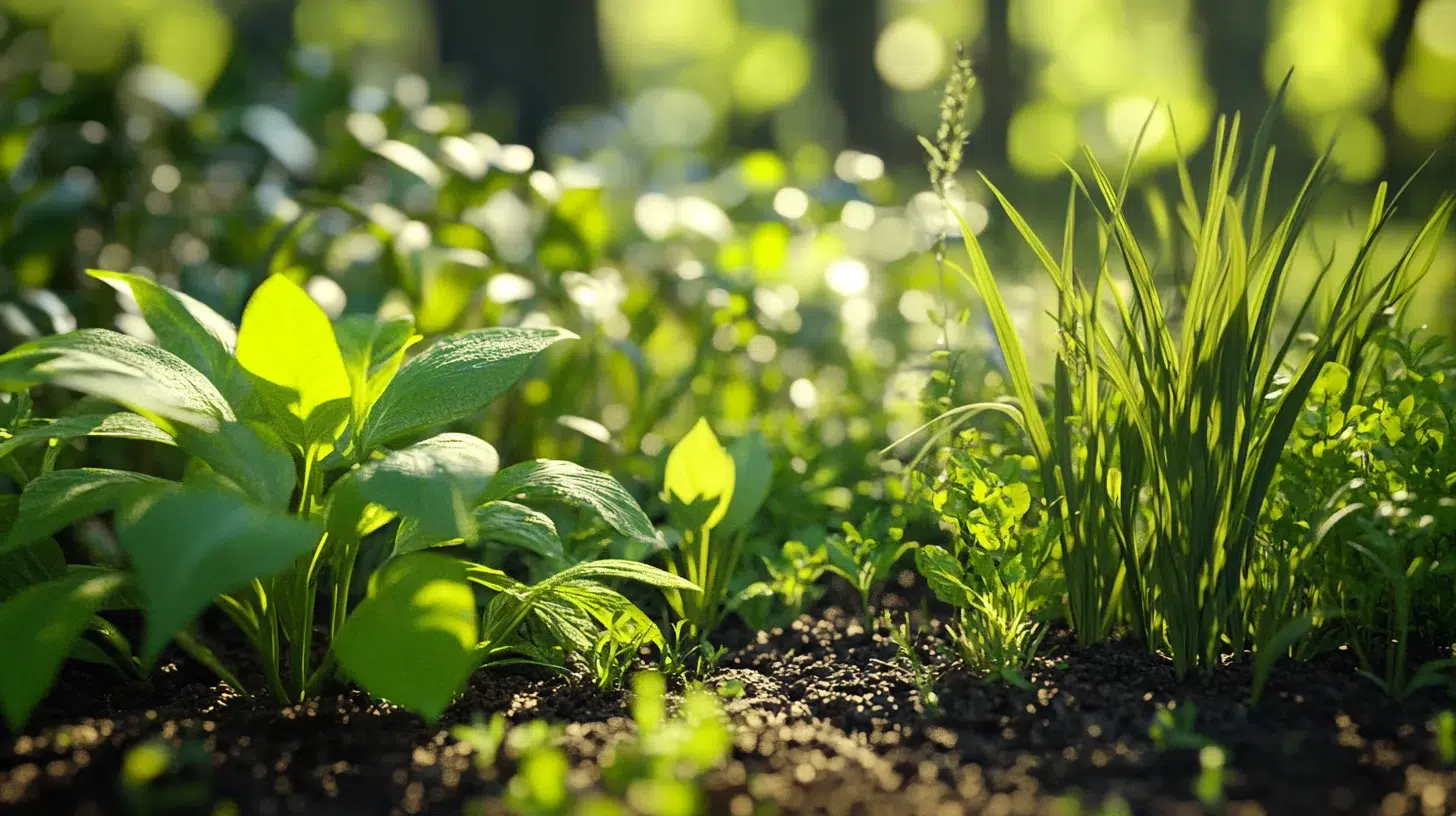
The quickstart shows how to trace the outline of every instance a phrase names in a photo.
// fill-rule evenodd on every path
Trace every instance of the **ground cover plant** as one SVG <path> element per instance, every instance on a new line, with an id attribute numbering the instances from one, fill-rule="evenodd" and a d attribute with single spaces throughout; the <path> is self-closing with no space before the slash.
<path id="1" fill-rule="evenodd" d="M 231 57 L 212 92 L 175 99 L 140 64 L 124 79 L 66 75 L 23 54 L 53 32 L 0 29 L 0 64 L 10 75 L 0 132 L 0 727 L 0 808 L 17 812 L 689 814 L 708 813 L 1436 813 L 1456 800 L 1456 557 L 1456 352 L 1411 310 L 1451 274 L 1451 186 L 1427 171 L 1401 186 L 1347 187 L 1340 141 L 1302 165 L 1282 117 L 1307 101 L 1287 76 L 1262 118 L 1228 114 L 1202 146 L 1171 107 L 1149 105 L 1130 131 L 1067 153 L 1054 198 L 977 161 L 977 118 L 1000 102 L 957 52 L 923 140 L 927 167 L 895 169 L 865 152 L 648 146 L 640 110 L 568 127 L 571 138 L 516 145 L 432 76 L 379 74 L 305 49 L 272 74 Z"/>

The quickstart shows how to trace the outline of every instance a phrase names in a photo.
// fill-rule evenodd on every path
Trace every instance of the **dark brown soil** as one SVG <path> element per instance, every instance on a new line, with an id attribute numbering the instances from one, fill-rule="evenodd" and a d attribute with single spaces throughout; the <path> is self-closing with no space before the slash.
<path id="1" fill-rule="evenodd" d="M 715 813 L 1090 814 L 1109 802 L 1107 813 L 1205 813 L 1193 791 L 1200 767 L 1196 748 L 1159 750 L 1147 731 L 1159 704 L 1196 705 L 1196 731 L 1228 752 L 1222 788 L 1227 812 L 1244 814 L 1449 813 L 1456 802 L 1456 772 L 1439 760 L 1427 722 L 1450 701 L 1442 692 L 1397 704 L 1356 673 L 1345 655 L 1278 668 L 1260 705 L 1247 705 L 1248 669 L 1231 665 L 1210 682 L 1177 683 L 1169 664 L 1124 644 L 1082 649 L 1054 633 L 1025 690 L 952 672 L 941 678 L 939 717 L 925 717 L 913 682 L 896 661 L 896 649 L 883 632 L 866 633 L 855 618 L 831 608 L 818 618 L 804 617 L 785 631 L 739 636 L 740 642 L 709 682 L 738 680 L 745 693 L 723 701 L 736 724 L 736 748 L 730 763 L 702 779 Z M 23 735 L 0 738 L 0 814 L 141 813 L 117 781 L 126 748 L 159 737 L 193 760 L 153 787 L 152 796 L 173 796 L 174 812 L 269 814 L 461 813 L 473 803 L 494 814 L 509 762 L 494 772 L 479 772 L 447 729 L 477 713 L 504 712 L 514 721 L 542 718 L 568 724 L 564 746 L 581 768 L 573 779 L 589 779 L 603 744 L 632 728 L 624 697 L 542 673 L 482 671 L 442 723 L 434 726 L 355 692 L 288 709 L 236 696 L 193 669 L 173 665 L 149 685 L 128 687 L 93 669 L 72 666 Z"/>

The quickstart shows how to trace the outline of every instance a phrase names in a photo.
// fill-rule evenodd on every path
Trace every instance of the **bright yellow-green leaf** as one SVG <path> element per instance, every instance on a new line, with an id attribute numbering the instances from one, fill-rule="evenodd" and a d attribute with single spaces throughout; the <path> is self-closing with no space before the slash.
<path id="1" fill-rule="evenodd" d="M 684 504 L 691 504 L 704 500 L 717 499 L 717 504 L 704 525 L 709 528 L 716 526 L 726 513 L 733 494 L 736 469 L 731 455 L 720 443 L 705 419 L 700 419 L 688 434 L 673 448 L 667 459 L 664 486 L 669 496 Z"/>
<path id="2" fill-rule="evenodd" d="M 304 444 L 323 440 L 318 438 L 304 439 L 302 429 L 318 407 L 339 400 L 349 400 L 351 393 L 349 377 L 332 327 L 327 316 L 302 288 L 282 275 L 273 275 L 256 290 L 245 309 L 238 337 L 237 358 L 243 367 L 257 377 L 280 388 L 266 390 L 265 396 L 271 410 L 285 420 L 290 414 L 301 422 L 285 422 L 284 436 L 295 443 Z M 332 426 L 311 428 L 310 437 L 334 436 L 348 416 L 346 411 L 332 413 L 337 419 L 324 424 Z"/>

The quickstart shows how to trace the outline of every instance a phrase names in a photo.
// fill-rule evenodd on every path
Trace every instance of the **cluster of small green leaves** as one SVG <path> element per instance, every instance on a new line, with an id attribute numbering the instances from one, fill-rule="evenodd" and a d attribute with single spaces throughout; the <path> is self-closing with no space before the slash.
<path id="1" fill-rule="evenodd" d="M 948 630 L 964 661 L 971 669 L 1011 680 L 1034 658 L 1047 627 L 1045 617 L 1059 605 L 1062 581 L 1055 567 L 1056 522 L 1040 507 L 1033 509 L 1033 495 L 1024 480 L 1033 464 L 1020 456 L 1005 455 L 973 428 L 957 432 L 954 446 L 942 447 L 927 464 L 911 472 L 908 498 L 914 508 L 937 520 L 950 546 L 922 545 L 915 552 L 915 565 L 937 598 L 955 608 L 956 623 Z"/>
<path id="2" fill-rule="evenodd" d="M 668 715 L 664 676 L 651 671 L 633 676 L 631 712 L 638 732 L 608 745 L 602 758 L 599 784 L 592 790 L 579 790 L 567 779 L 572 765 L 557 744 L 560 732 L 538 721 L 508 731 L 502 718 L 456 730 L 456 737 L 468 740 L 475 748 L 477 763 L 493 763 L 500 748 L 517 760 L 516 772 L 508 782 L 504 801 L 480 803 L 481 812 L 496 812 L 497 806 L 523 816 L 566 816 L 570 814 L 657 816 L 692 816 L 706 812 L 706 805 L 696 779 L 726 759 L 732 748 L 731 736 L 715 694 L 701 689 L 689 689 L 673 715 Z"/>
<path id="3" fill-rule="evenodd" d="M 696 591 L 689 581 L 634 561 L 604 559 L 566 566 L 551 517 L 530 505 L 566 502 L 591 510 L 619 535 L 653 541 L 656 532 L 630 495 L 610 477 L 564 461 L 534 460 L 501 469 L 496 451 L 482 439 L 457 433 L 421 436 L 479 410 L 518 380 L 538 353 L 572 334 L 558 329 L 488 329 L 447 337 L 406 360 L 416 337 L 411 321 L 352 318 L 335 323 L 286 275 L 268 278 L 251 297 L 239 328 L 194 299 L 137 276 L 100 272 L 94 275 L 130 293 L 157 339 L 157 346 L 108 330 L 86 329 L 44 338 L 0 355 L 0 388 L 11 393 L 0 458 L 24 491 L 0 506 L 10 518 L 0 557 L 24 568 L 9 572 L 0 611 L 0 634 L 23 647 L 0 667 L 0 704 L 11 723 L 20 724 L 49 687 L 64 659 L 78 650 L 133 675 L 153 665 L 171 641 L 239 691 L 263 690 L 243 678 L 252 668 L 275 699 L 297 703 L 342 675 L 381 697 L 436 718 L 477 667 L 514 659 L 560 666 L 566 653 L 590 653 L 602 629 L 662 640 L 644 612 L 603 581 L 636 580 L 681 593 Z M 55 467 L 67 441 L 89 436 L 118 437 L 177 447 L 186 457 L 180 480 L 112 469 Z M 102 563 L 67 564 L 52 535 L 81 518 L 115 511 L 120 552 Z M 550 577 L 529 586 L 479 562 L 426 550 L 486 546 L 518 547 L 558 564 Z M 195 622 L 210 605 L 221 611 L 252 647 L 257 666 L 231 665 L 207 645 Z M 25 391 L 55 385 L 88 395 L 71 415 L 54 419 L 28 416 Z M 102 613 L 117 608 L 141 609 L 146 627 L 137 654 Z M 350 588 L 366 538 L 382 557 L 361 600 Z M 326 636 L 324 657 L 315 665 L 313 639 L 320 628 Z M 34 474 L 20 454 L 44 443 Z M 314 626 L 319 596 L 328 601 L 328 621 Z"/>
<path id="4" fill-rule="evenodd" d="M 1253 575 L 1264 604 L 1289 616 L 1289 641 L 1273 650 L 1305 657 L 1337 645 L 1348 645 L 1379 684 L 1397 697 L 1441 680 L 1449 662 L 1428 664 L 1409 676 L 1405 656 L 1410 642 L 1434 643 L 1456 630 L 1456 610 L 1448 590 L 1456 564 L 1451 557 L 1456 528 L 1456 456 L 1447 444 L 1455 417 L 1448 378 L 1456 365 L 1440 338 L 1383 333 L 1365 376 L 1355 377 L 1343 364 L 1327 363 L 1295 425 L 1267 506 L 1262 557 Z"/>

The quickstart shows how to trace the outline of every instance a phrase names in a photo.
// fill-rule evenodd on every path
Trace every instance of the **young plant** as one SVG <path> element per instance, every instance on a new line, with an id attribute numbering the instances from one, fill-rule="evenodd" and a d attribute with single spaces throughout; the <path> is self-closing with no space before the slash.
<path id="1" fill-rule="evenodd" d="M 0 444 L 0 458 L 26 444 L 91 435 L 119 436 L 177 446 L 189 457 L 180 481 L 106 468 L 56 470 L 51 456 L 25 485 L 0 555 L 43 547 L 51 534 L 79 519 L 114 509 L 125 565 L 65 567 L 0 604 L 0 632 L 28 647 L 0 668 L 0 700 L 10 721 L 19 724 L 44 693 L 79 635 L 109 603 L 140 607 L 146 619 L 139 660 L 149 667 L 171 641 L 240 692 L 261 691 L 205 644 L 192 623 L 210 606 L 216 606 L 252 646 L 265 690 L 281 702 L 296 702 L 316 693 L 339 670 L 369 691 L 433 718 L 439 715 L 474 669 L 486 662 L 539 653 L 517 635 L 529 616 L 571 646 L 592 643 L 596 627 L 634 606 L 596 580 L 628 578 L 687 593 L 691 583 L 640 563 L 612 560 L 577 565 L 528 588 L 494 569 L 418 549 L 481 538 L 481 528 L 520 523 L 527 500 L 569 501 L 591 508 L 622 535 L 653 539 L 652 525 L 613 479 L 566 462 L 539 460 L 501 469 L 492 446 L 466 434 L 444 433 L 411 442 L 430 429 L 462 419 L 486 405 L 522 375 L 536 353 L 571 335 L 558 329 L 487 329 L 442 339 L 406 363 L 405 352 L 416 340 L 410 320 L 343 319 L 334 325 L 301 288 L 284 276 L 271 276 L 253 293 L 238 329 L 200 302 L 139 276 L 93 272 L 135 300 L 158 345 L 111 331 L 87 329 L 37 340 L 0 356 L 0 388 L 12 392 L 43 385 L 59 385 L 123 407 L 26 425 Z M 398 517 L 402 534 L 357 606 L 349 593 L 361 539 Z M 476 607 L 475 585 L 494 593 L 483 617 Z M 317 595 L 327 598 L 327 619 L 315 626 Z M 317 662 L 314 633 L 326 639 Z"/>
<path id="2" fill-rule="evenodd" d="M 940 712 L 939 699 L 935 686 L 943 672 L 925 662 L 919 650 L 919 633 L 911 631 L 909 614 L 905 615 L 899 623 L 893 621 L 890 613 L 886 610 L 880 623 L 889 632 L 891 640 L 897 646 L 896 666 L 916 687 L 920 706 L 924 713 L 932 719 L 938 717 Z"/>
<path id="3" fill-rule="evenodd" d="M 904 555 L 917 545 L 912 542 L 902 542 L 904 530 L 899 526 L 886 526 L 883 533 L 868 539 L 851 522 L 843 523 L 843 536 L 831 537 L 828 542 L 829 570 L 847 581 L 860 595 L 862 618 L 866 632 L 872 628 L 873 618 L 870 602 L 872 592 L 887 580 L 891 571 Z M 879 530 L 877 513 L 865 521 L 866 530 Z"/>
<path id="4" fill-rule="evenodd" d="M 683 533 L 681 545 L 667 554 L 669 572 L 685 577 L 702 590 L 691 595 L 667 593 L 675 613 L 688 623 L 691 634 L 700 639 L 708 638 L 729 611 L 733 599 L 729 591 L 738 570 L 748 526 L 766 498 L 772 475 L 772 463 L 761 437 L 755 434 L 742 437 L 729 449 L 722 446 L 706 420 L 701 418 L 687 435 L 675 445 L 667 457 L 663 493 L 673 525 Z"/>
<path id="5" fill-rule="evenodd" d="M 1305 236 L 1318 198 L 1331 182 L 1327 156 L 1318 160 L 1288 208 L 1276 214 L 1268 207 L 1273 151 L 1266 149 L 1273 117 L 1258 130 L 1247 165 L 1240 162 L 1239 117 L 1218 127 L 1206 198 L 1198 199 L 1185 161 L 1177 164 L 1183 197 L 1176 222 L 1191 252 L 1161 254 L 1179 265 L 1176 311 L 1166 303 L 1154 267 L 1157 256 L 1132 228 L 1127 190 L 1131 166 L 1115 184 L 1089 150 L 1084 157 L 1091 184 L 1074 171 L 1060 257 L 1053 254 L 993 184 L 985 182 L 1057 287 L 1061 349 L 1056 357 L 1049 418 L 1019 338 L 979 239 L 954 209 L 971 262 L 963 273 L 986 305 L 1018 404 L 1017 414 L 1042 471 L 1042 491 L 1061 532 L 1060 549 L 1072 621 L 1083 641 L 1100 640 L 1115 619 L 1118 586 L 1134 633 L 1168 650 L 1178 674 L 1213 670 L 1223 649 L 1244 650 L 1253 624 L 1243 590 L 1263 508 L 1292 427 L 1325 363 L 1351 363 L 1372 326 L 1396 316 L 1434 259 L 1434 248 L 1456 204 L 1444 198 L 1390 269 L 1373 270 L 1372 252 L 1401 195 L 1388 199 L 1382 186 L 1352 261 L 1326 265 L 1285 326 L 1280 321 L 1297 246 Z M 1086 282 L 1076 260 L 1075 203 L 1080 192 L 1097 208 L 1098 253 L 1080 264 L 1094 272 Z M 1318 293 L 1329 294 L 1329 307 L 1319 321 L 1310 321 Z M 1316 340 L 1301 354 L 1295 354 L 1296 339 L 1311 327 Z M 1113 254 L 1127 274 L 1127 293 L 1114 273 Z M 946 413 L 961 418 L 975 406 Z"/>
<path id="6" fill-rule="evenodd" d="M 601 691 L 614 691 L 622 688 L 628 674 L 636 664 L 641 649 L 647 643 L 655 629 L 642 626 L 620 614 L 603 631 L 587 656 L 587 664 L 594 683 Z"/>
<path id="7" fill-rule="evenodd" d="M 736 611 L 752 629 L 761 631 L 787 625 L 802 615 L 824 592 L 822 578 L 830 568 L 830 558 L 827 547 L 822 544 L 812 548 L 801 541 L 793 540 L 784 543 L 777 558 L 763 557 L 763 564 L 770 577 L 767 581 L 756 582 L 745 589 L 736 600 Z"/>
<path id="8" fill-rule="evenodd" d="M 1050 569 L 1056 537 L 1055 525 L 1044 514 L 1037 526 L 1026 523 L 1033 503 L 1028 486 L 1009 479 L 1019 462 L 1006 459 L 1007 476 L 991 471 L 965 450 L 947 448 L 940 452 L 941 471 L 932 479 L 919 472 L 913 475 L 911 499 L 938 516 L 941 526 L 950 536 L 951 549 L 926 544 L 915 551 L 915 564 L 936 597 L 956 608 L 956 623 L 947 629 L 968 667 L 1019 684 L 1020 673 L 1034 658 L 1047 626 L 1035 616 L 1055 600 Z M 973 432 L 963 432 L 962 439 L 974 437 Z"/>

